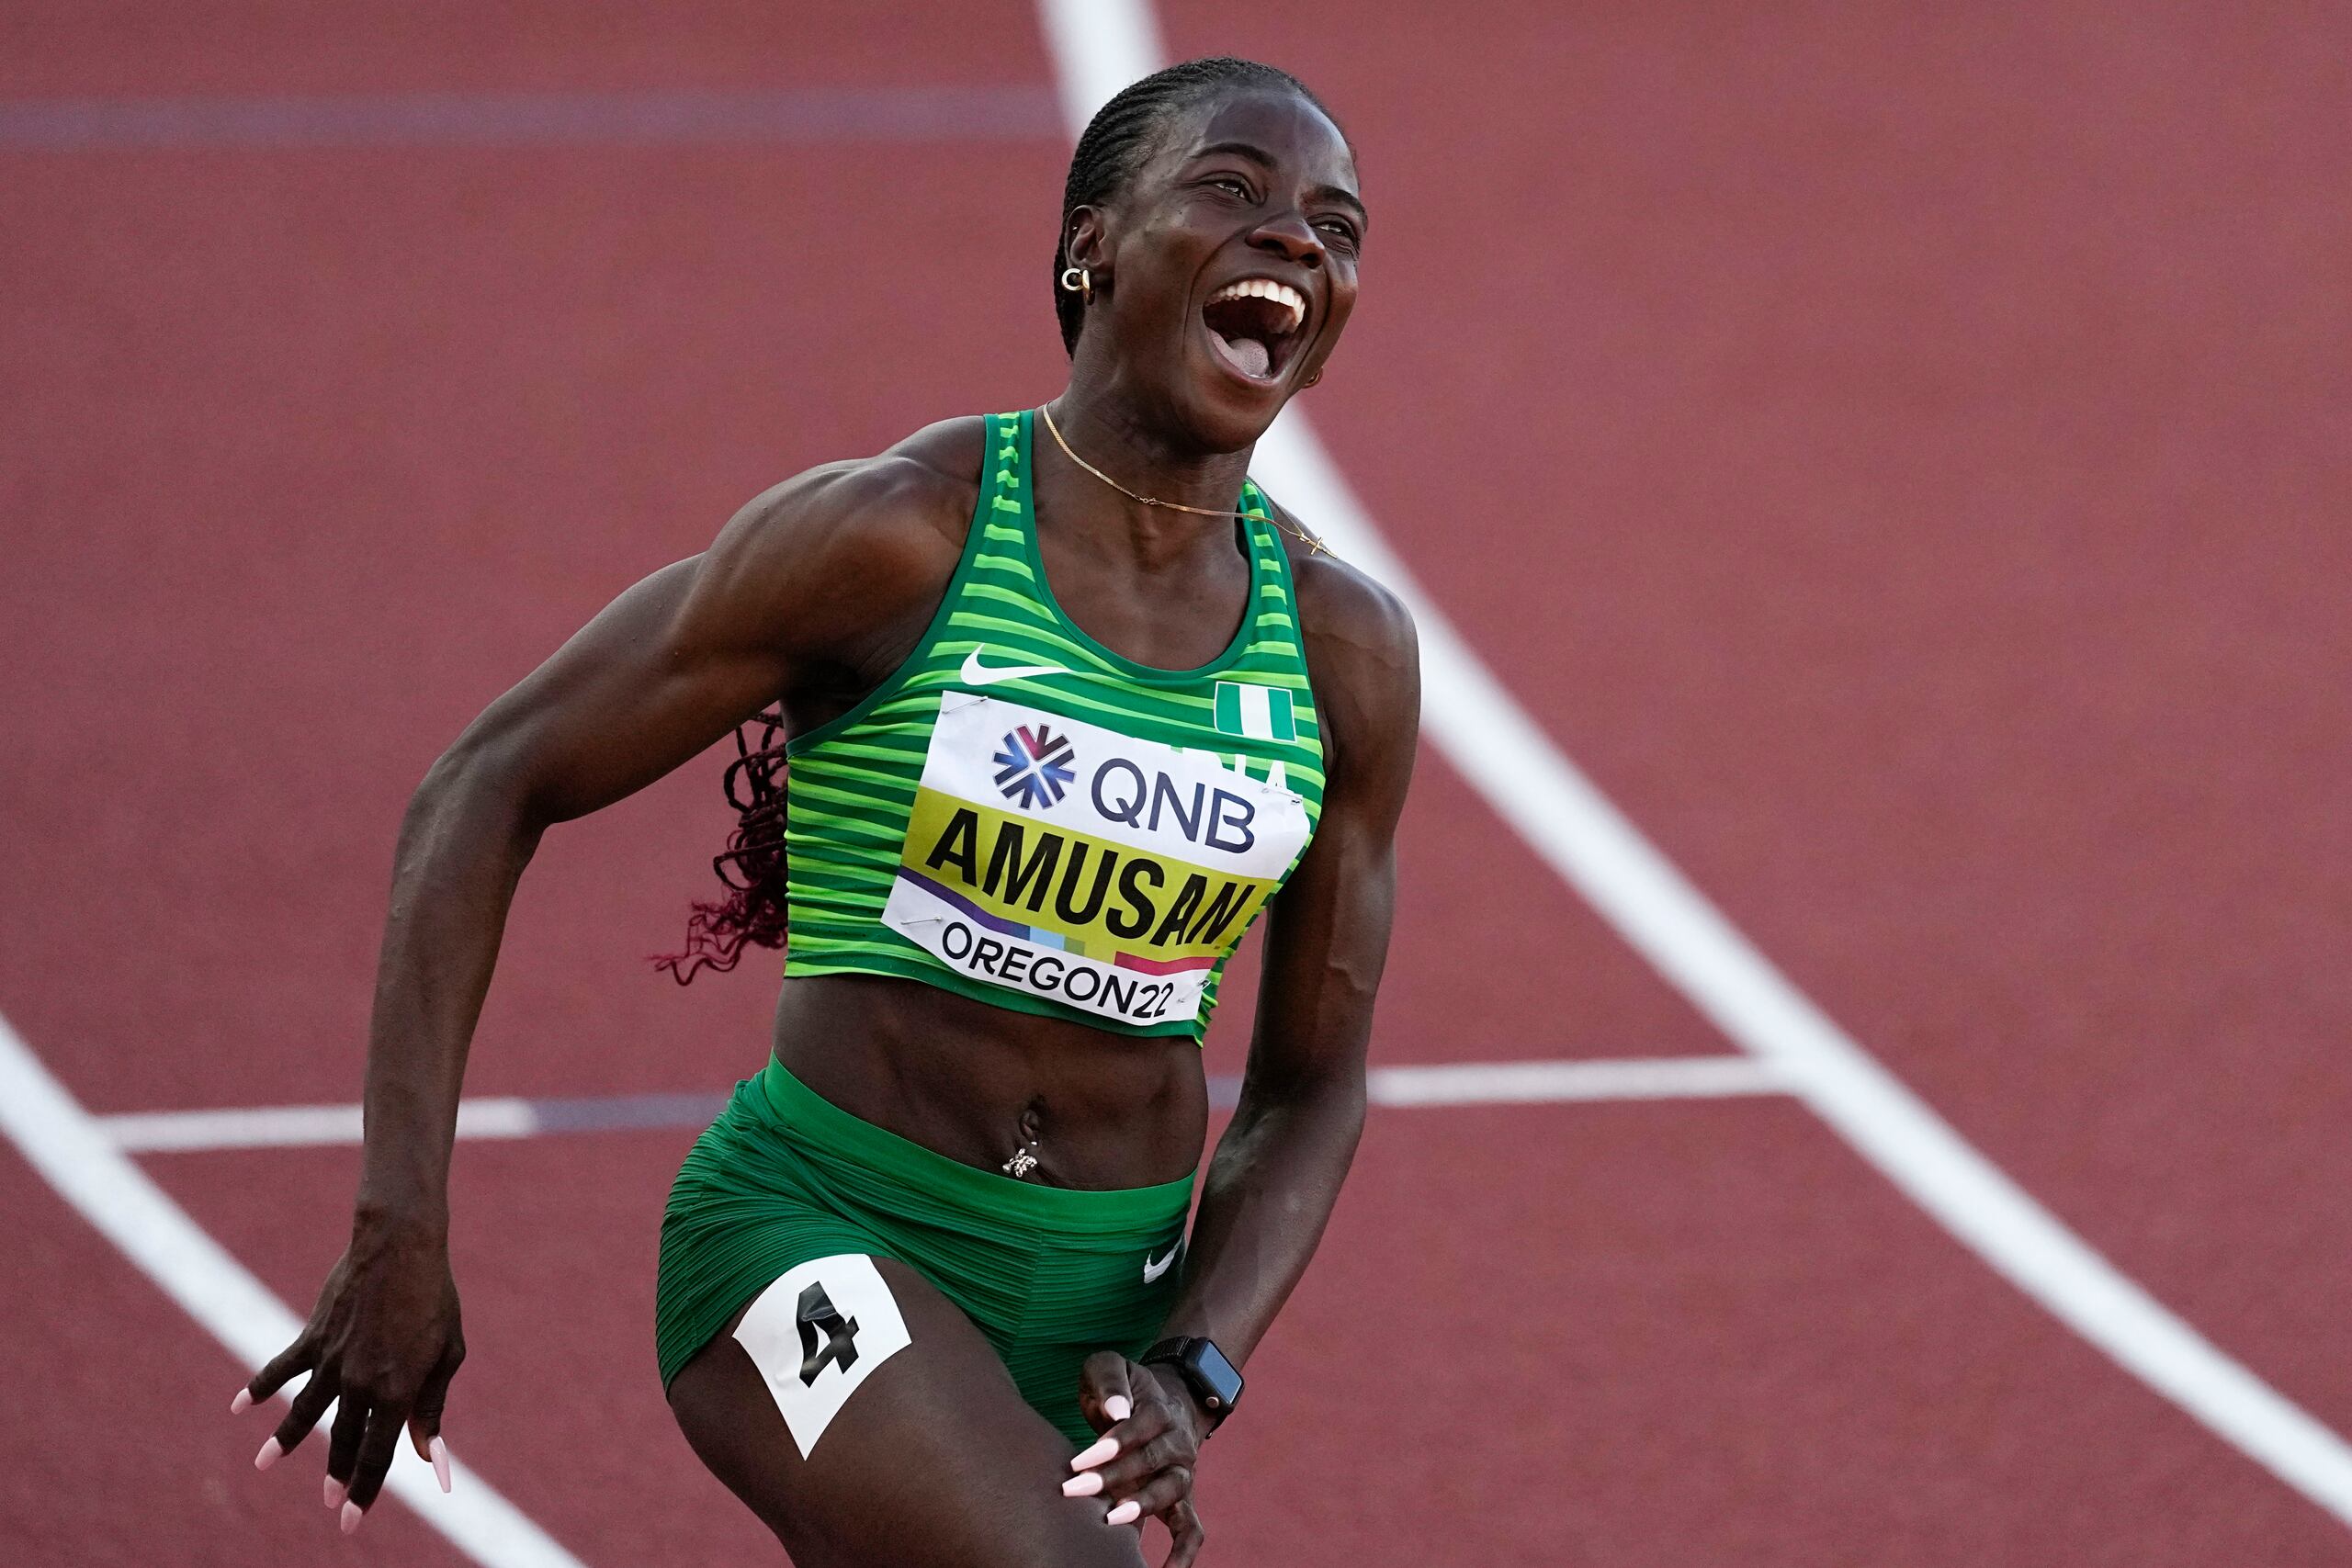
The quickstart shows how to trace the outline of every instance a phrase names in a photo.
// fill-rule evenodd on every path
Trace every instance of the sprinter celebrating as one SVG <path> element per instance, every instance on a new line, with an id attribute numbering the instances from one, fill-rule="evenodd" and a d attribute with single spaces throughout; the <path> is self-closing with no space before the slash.
<path id="1" fill-rule="evenodd" d="M 447 1258 L 446 1180 L 464 1063 L 514 886 L 544 829 L 623 799 L 774 706 L 784 746 L 746 751 L 733 896 L 703 910 L 681 974 L 790 932 L 771 1057 L 696 1144 L 674 1187 L 661 1236 L 657 1344 L 670 1404 L 693 1448 L 806 1568 L 916 1562 L 1136 1565 L 1141 1518 L 1163 1519 L 1180 1568 L 1204 1540 L 1191 1486 L 1203 1439 L 1235 1409 L 1244 1364 L 1310 1260 L 1363 1122 L 1365 1045 L 1392 918 L 1394 833 L 1416 750 L 1417 658 L 1410 622 L 1393 598 L 1329 553 L 1246 478 L 1252 447 L 1290 396 L 1317 380 L 1353 307 L 1365 219 L 1349 142 L 1306 88 L 1270 66 L 1224 58 L 1174 66 L 1122 91 L 1088 126 L 1070 167 L 1053 276 L 1070 378 L 1044 408 L 933 424 L 874 458 L 814 468 L 752 502 L 704 552 L 637 583 L 466 730 L 420 786 L 403 825 L 371 1033 L 365 1162 L 352 1238 L 302 1335 L 237 1394 L 238 1410 L 311 1372 L 259 1462 L 295 1447 L 335 1397 L 326 1495 L 350 1530 L 376 1498 L 402 1428 L 432 1458 L 463 1337 Z M 1272 914 L 1246 1082 L 1184 1235 L 1209 1104 L 1198 1050 L 1226 958 L 1261 910 Z"/>

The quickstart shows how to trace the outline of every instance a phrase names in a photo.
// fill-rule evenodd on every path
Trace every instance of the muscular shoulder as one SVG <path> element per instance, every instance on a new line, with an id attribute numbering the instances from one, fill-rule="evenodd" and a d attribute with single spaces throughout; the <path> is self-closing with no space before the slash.
<path id="1" fill-rule="evenodd" d="M 733 626 L 801 654 L 836 655 L 849 638 L 931 610 L 953 574 L 978 496 L 985 422 L 974 416 L 927 426 L 876 456 L 821 465 L 778 484 L 752 500 L 730 520 L 704 556 L 695 597 Z"/>
<path id="2" fill-rule="evenodd" d="M 1338 749 L 1337 766 L 1350 750 L 1365 755 L 1389 752 L 1400 746 L 1408 754 L 1418 727 L 1419 680 L 1418 637 L 1410 614 L 1394 593 L 1359 569 L 1329 551 L 1316 551 L 1284 533 L 1297 595 L 1303 641 L 1318 711 L 1326 716 L 1327 750 Z M 1304 528 L 1290 513 L 1276 508 L 1283 523 Z"/>

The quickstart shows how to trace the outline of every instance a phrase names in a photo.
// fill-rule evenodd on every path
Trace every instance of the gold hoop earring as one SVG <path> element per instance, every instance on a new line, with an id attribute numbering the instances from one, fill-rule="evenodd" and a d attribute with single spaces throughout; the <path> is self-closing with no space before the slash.
<path id="1" fill-rule="evenodd" d="M 1059 285 L 1065 291 L 1080 293 L 1084 300 L 1091 303 L 1091 270 L 1073 265 L 1065 269 L 1060 276 Z"/>
<path id="2" fill-rule="evenodd" d="M 1310 375 L 1302 385 L 1302 389 L 1314 387 L 1321 380 L 1323 372 L 1320 368 Z"/>

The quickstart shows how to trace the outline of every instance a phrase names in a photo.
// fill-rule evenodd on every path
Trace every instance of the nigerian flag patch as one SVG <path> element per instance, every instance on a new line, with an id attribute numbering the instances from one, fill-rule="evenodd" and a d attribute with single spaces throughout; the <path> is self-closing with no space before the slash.
<path id="1" fill-rule="evenodd" d="M 1219 682 L 1216 685 L 1214 700 L 1214 726 L 1219 732 L 1264 740 L 1293 741 L 1297 739 L 1292 692 L 1254 682 Z"/>

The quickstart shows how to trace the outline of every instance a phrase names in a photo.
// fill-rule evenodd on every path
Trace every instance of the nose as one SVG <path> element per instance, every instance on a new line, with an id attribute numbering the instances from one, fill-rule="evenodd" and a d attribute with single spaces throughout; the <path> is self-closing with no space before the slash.
<path id="1" fill-rule="evenodd" d="M 1251 233 L 1250 242 L 1253 246 L 1279 254 L 1290 262 L 1314 269 L 1321 269 L 1327 255 L 1325 244 L 1303 215 L 1295 209 L 1268 219 Z"/>

